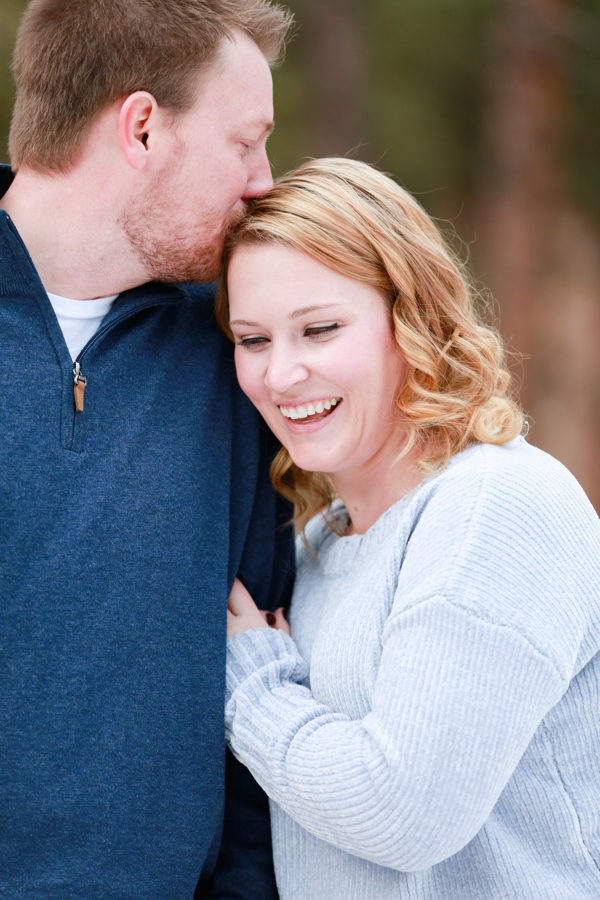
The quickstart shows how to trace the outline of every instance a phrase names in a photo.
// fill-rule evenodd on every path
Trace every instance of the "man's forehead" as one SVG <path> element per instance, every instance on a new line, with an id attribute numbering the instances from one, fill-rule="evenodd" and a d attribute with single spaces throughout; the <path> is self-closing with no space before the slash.
<path id="1" fill-rule="evenodd" d="M 236 81 L 245 86 L 251 87 L 253 81 L 266 79 L 272 84 L 270 67 L 264 55 L 257 45 L 247 34 L 237 33 L 233 37 L 223 39 L 213 58 L 209 64 L 200 74 L 200 86 L 218 82 L 223 79 Z"/>
<path id="2" fill-rule="evenodd" d="M 271 71 L 266 60 L 254 43 L 248 39 L 240 46 L 233 42 L 227 42 L 227 49 L 224 53 L 226 64 L 211 65 L 200 77 L 194 106 L 200 110 L 216 112 L 220 118 L 233 119 L 240 124 L 261 134 L 269 134 L 273 129 L 273 100 Z"/>

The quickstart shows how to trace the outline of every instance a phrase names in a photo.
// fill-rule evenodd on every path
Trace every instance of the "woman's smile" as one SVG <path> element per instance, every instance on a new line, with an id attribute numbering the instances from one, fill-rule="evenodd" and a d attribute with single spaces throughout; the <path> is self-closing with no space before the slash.
<path id="1" fill-rule="evenodd" d="M 287 427 L 293 433 L 300 433 L 317 430 L 306 426 L 323 423 L 329 418 L 343 399 L 334 397 L 329 399 L 297 404 L 279 405 L 279 410 L 286 420 Z"/>
<path id="2" fill-rule="evenodd" d="M 280 410 L 285 417 L 293 420 L 300 419 L 302 420 L 307 419 L 314 420 L 315 416 L 328 415 L 331 410 L 341 401 L 341 398 L 335 398 L 285 406 L 279 405 Z"/>

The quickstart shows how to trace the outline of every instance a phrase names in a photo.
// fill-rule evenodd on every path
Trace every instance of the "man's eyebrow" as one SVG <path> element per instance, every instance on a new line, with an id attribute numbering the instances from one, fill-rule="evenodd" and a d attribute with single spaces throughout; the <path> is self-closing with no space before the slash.
<path id="1" fill-rule="evenodd" d="M 250 119 L 244 122 L 244 128 L 251 129 L 258 129 L 263 134 L 270 135 L 274 129 L 275 125 L 274 120 L 266 120 L 262 118 L 257 119 Z"/>

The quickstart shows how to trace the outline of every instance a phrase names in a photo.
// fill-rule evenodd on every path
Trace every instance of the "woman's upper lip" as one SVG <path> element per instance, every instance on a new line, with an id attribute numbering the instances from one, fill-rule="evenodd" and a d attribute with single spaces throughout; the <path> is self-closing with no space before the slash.
<path id="1" fill-rule="evenodd" d="M 342 398 L 334 394 L 330 394 L 326 395 L 322 395 L 315 398 L 314 395 L 308 399 L 289 399 L 282 401 L 277 401 L 276 404 L 279 407 L 295 408 L 309 404 L 313 405 L 320 402 L 324 403 L 334 400 L 337 404 Z"/>

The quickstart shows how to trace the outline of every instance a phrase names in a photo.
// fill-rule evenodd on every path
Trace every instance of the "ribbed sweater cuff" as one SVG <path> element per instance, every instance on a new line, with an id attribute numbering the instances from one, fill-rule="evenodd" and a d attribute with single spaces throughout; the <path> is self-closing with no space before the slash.
<path id="1" fill-rule="evenodd" d="M 264 689 L 272 689 L 286 682 L 300 682 L 308 675 L 307 665 L 300 655 L 293 640 L 284 632 L 271 628 L 260 628 L 241 633 L 227 639 L 226 705 L 230 700 L 236 689 L 254 675 Z"/>

